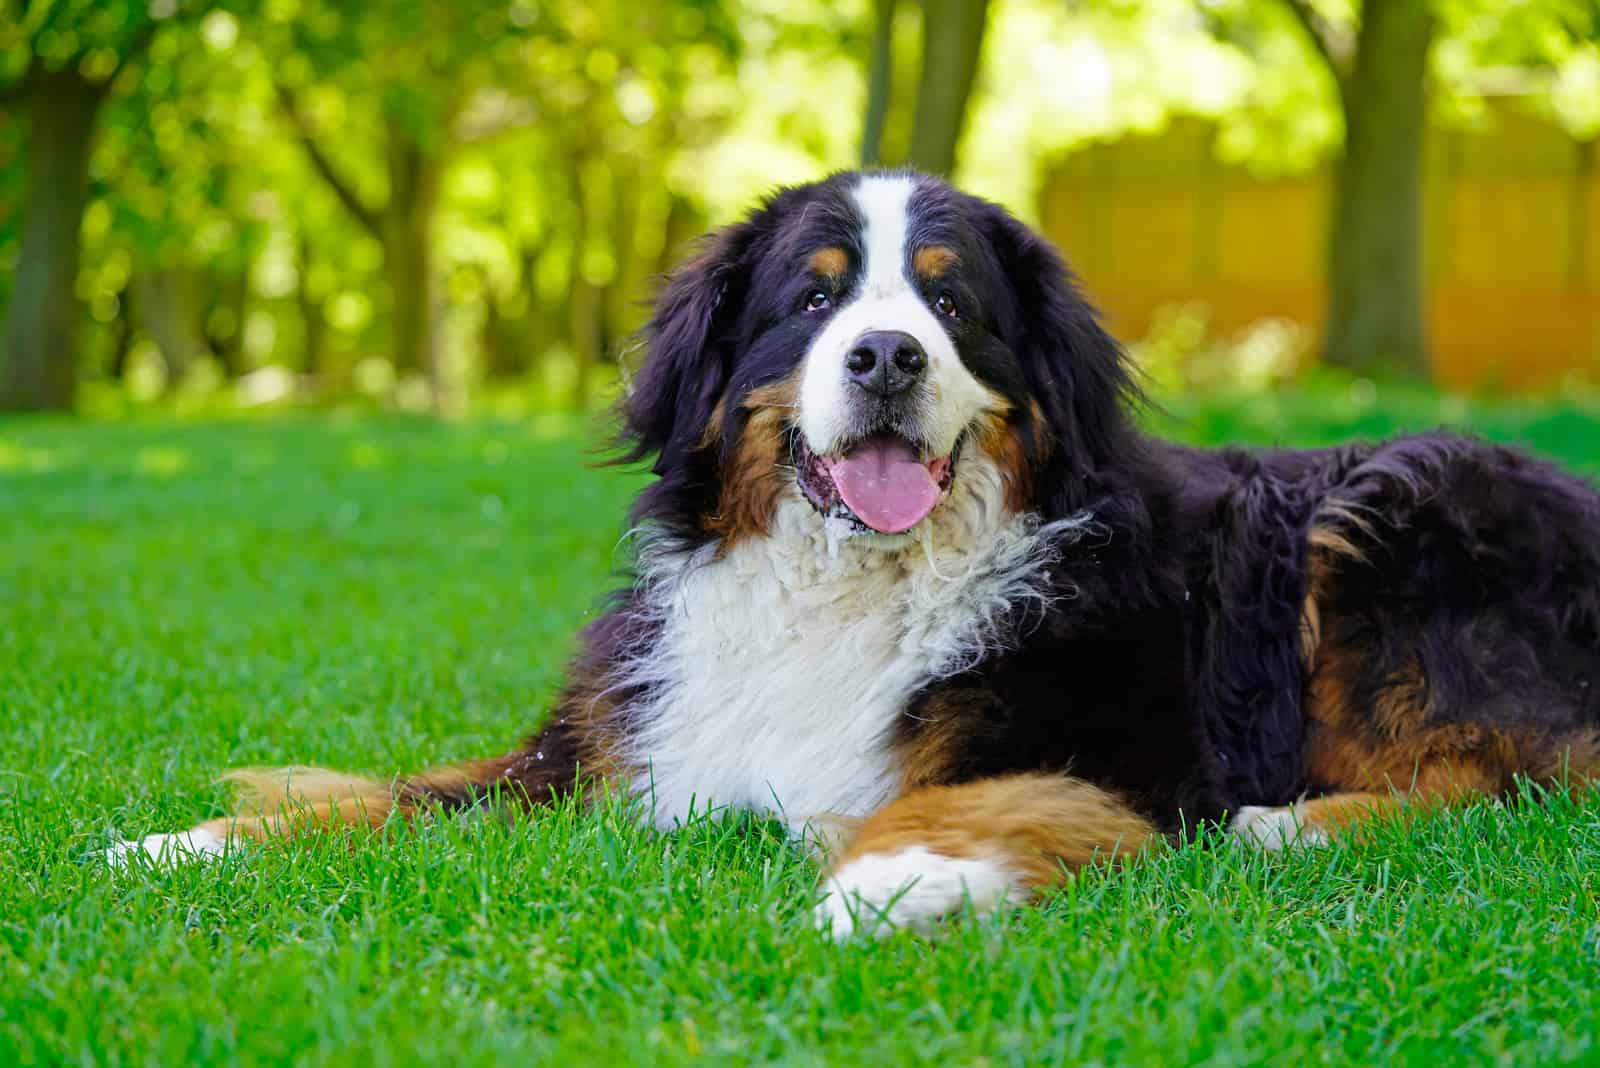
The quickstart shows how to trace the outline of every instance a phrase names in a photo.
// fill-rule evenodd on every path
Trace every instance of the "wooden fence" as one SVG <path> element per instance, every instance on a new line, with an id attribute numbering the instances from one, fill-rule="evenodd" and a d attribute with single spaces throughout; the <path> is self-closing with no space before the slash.
<path id="1" fill-rule="evenodd" d="M 1434 129 L 1425 148 L 1425 251 L 1428 330 L 1436 380 L 1454 387 L 1543 389 L 1576 378 L 1600 384 L 1600 163 L 1595 142 L 1576 142 L 1551 123 L 1503 106 L 1484 132 Z M 1043 227 L 1060 244 L 1121 338 L 1139 339 L 1163 306 L 1198 301 L 1209 306 L 1213 331 L 1230 335 L 1265 317 L 1289 318 L 1318 331 L 1325 312 L 1325 242 L 1330 186 L 1328 173 L 1264 179 L 1218 161 L 1209 124 L 1181 120 L 1159 135 L 1092 146 L 1066 157 L 1047 179 L 1040 199 Z"/>

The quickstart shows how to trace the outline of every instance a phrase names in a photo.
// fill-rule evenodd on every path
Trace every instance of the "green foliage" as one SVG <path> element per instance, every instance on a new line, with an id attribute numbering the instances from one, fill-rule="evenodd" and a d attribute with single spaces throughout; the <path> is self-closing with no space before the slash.
<path id="1" fill-rule="evenodd" d="M 1594 977 L 1600 951 L 1600 796 L 1478 805 L 1316 854 L 1265 857 L 1220 846 L 1168 852 L 1124 874 L 1085 873 L 1041 909 L 952 927 L 936 938 L 834 946 L 810 928 L 811 863 L 764 825 L 711 822 L 665 837 L 642 832 L 621 812 L 550 811 L 511 826 L 489 817 L 249 854 L 216 866 L 111 874 L 97 860 L 112 835 L 172 829 L 221 811 L 214 775 L 232 765 L 306 760 L 378 774 L 503 751 L 540 718 L 572 642 L 622 559 L 616 536 L 636 476 L 586 465 L 580 424 L 546 415 L 527 422 L 453 425 L 386 419 L 175 424 L 0 423 L 0 885 L 0 1063 L 397 1065 L 426 1063 L 1257 1064 L 1593 1063 L 1600 1004 Z M 1455 419 L 1594 469 L 1600 417 L 1593 408 L 1476 407 L 1423 393 L 1373 395 L 1371 387 L 1234 402 L 1188 400 L 1166 419 L 1190 439 L 1307 442 Z"/>
<path id="2" fill-rule="evenodd" d="M 1484 97 L 1498 93 L 1525 95 L 1532 106 L 1560 120 L 1575 137 L 1586 139 L 1600 135 L 1600 3 L 1595 0 L 1553 0 L 1507 5 L 1485 0 L 1435 0 L 1435 8 L 1445 33 L 1435 55 L 1434 69 L 1448 96 L 1444 104 L 1467 121 L 1482 119 Z"/>
<path id="3" fill-rule="evenodd" d="M 198 329 L 218 348 L 237 347 L 238 371 L 271 363 L 360 377 L 362 363 L 389 359 L 401 328 L 384 263 L 404 249 L 395 227 L 413 226 L 439 255 L 423 269 L 437 278 L 446 377 L 536 369 L 563 375 L 614 352 L 638 320 L 638 301 L 728 192 L 707 182 L 700 161 L 684 162 L 734 130 L 734 113 L 752 114 L 736 84 L 746 61 L 758 64 L 797 49 L 806 35 L 783 12 L 750 11 L 735 24 L 736 8 L 706 0 L 680 0 L 656 6 L 438 3 L 378 7 L 281 0 L 235 4 L 164 28 L 105 115 L 94 161 L 94 199 L 85 217 L 84 294 L 95 328 L 86 339 L 87 363 L 115 374 L 131 357 L 136 394 L 148 379 L 141 338 L 154 332 L 130 289 L 143 274 L 176 270 L 192 281 Z M 180 369 L 157 353 L 154 386 Z M 428 193 L 404 187 L 396 201 L 396 182 L 428 182 Z M 330 352 L 308 353 L 314 333 Z M 815 171 L 810 159 L 792 175 Z"/>
<path id="4" fill-rule="evenodd" d="M 0 84 L 14 84 L 23 80 L 34 62 L 53 72 L 76 66 L 91 81 L 105 81 L 113 75 L 124 60 L 143 49 L 158 21 L 170 18 L 180 9 L 177 0 L 154 3 L 138 0 L 5 0 L 0 16 Z"/>
<path id="5" fill-rule="evenodd" d="M 1266 175 L 1302 172 L 1337 157 L 1343 134 L 1338 81 L 1293 10 L 1304 9 L 1339 67 L 1351 59 L 1360 18 L 1361 0 L 1121 0 L 1115 3 L 1063 4 L 1040 0 L 1012 0 L 995 19 L 960 175 L 967 182 L 1030 214 L 1039 174 L 1016 161 L 1056 156 L 1084 142 L 1154 132 L 1176 115 L 1201 116 L 1219 124 L 1218 154 Z M 1535 0 L 1511 4 L 1490 0 L 1415 0 L 1434 4 L 1441 35 L 1432 58 L 1434 115 L 1454 123 L 1483 121 L 1487 97 L 1511 94 L 1556 117 L 1578 138 L 1600 132 L 1600 4 L 1593 0 Z"/>
<path id="6" fill-rule="evenodd" d="M 1336 101 L 1325 73 L 1307 58 L 1307 43 L 1274 0 L 1125 0 L 1110 4 L 1061 4 L 1038 0 L 1014 0 L 1003 9 L 991 33 L 976 110 L 959 172 L 964 182 L 988 190 L 1028 216 L 1033 210 L 1042 169 L 1017 165 L 1018 160 L 1054 159 L 1085 143 L 1157 132 L 1177 115 L 1199 116 L 1219 124 L 1218 152 L 1226 159 L 1266 174 L 1303 171 L 1328 158 L 1341 136 Z"/>
<path id="7" fill-rule="evenodd" d="M 98 116 L 77 288 L 83 307 L 77 359 L 92 382 L 111 380 L 135 396 L 272 366 L 306 374 L 299 388 L 339 395 L 361 382 L 387 381 L 391 403 L 413 397 L 391 366 L 421 331 L 440 387 L 464 395 L 491 379 L 531 379 L 539 396 L 597 399 L 658 275 L 678 260 L 696 233 L 737 213 L 774 183 L 807 180 L 856 160 L 872 14 L 869 0 L 820 5 L 784 0 L 664 0 L 660 3 L 445 0 L 361 6 L 332 0 L 5 0 L 0 19 L 0 305 L 18 265 L 29 132 L 24 119 L 29 70 L 70 70 L 107 91 Z M 1336 154 L 1342 132 L 1338 89 L 1287 0 L 1121 0 L 1107 4 L 1009 0 L 993 3 L 975 100 L 961 145 L 958 180 L 1032 218 L 1042 163 L 1087 141 L 1156 130 L 1176 114 L 1202 115 L 1219 123 L 1218 152 L 1264 173 L 1306 169 Z M 1443 35 L 1435 56 L 1435 109 L 1457 122 L 1484 122 L 1483 97 L 1513 89 L 1584 137 L 1600 129 L 1600 8 L 1594 0 L 1434 0 Z M 922 4 L 900 2 L 885 156 L 901 158 L 911 139 Z M 1338 53 L 1359 25 L 1360 0 L 1299 0 Z M 396 292 L 408 231 L 426 287 Z M 156 309 L 137 298 L 153 278 L 185 295 Z M 173 358 L 156 343 L 174 337 L 200 339 L 201 359 Z"/>

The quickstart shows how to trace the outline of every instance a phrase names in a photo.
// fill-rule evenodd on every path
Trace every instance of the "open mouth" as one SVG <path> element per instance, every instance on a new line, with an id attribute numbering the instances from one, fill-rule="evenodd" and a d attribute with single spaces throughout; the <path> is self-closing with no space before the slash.
<path id="1" fill-rule="evenodd" d="M 863 439 L 836 456 L 820 456 L 812 451 L 802 435 L 796 434 L 793 448 L 798 484 L 809 501 L 826 518 L 840 518 L 853 523 L 860 533 L 900 534 L 909 531 L 925 518 L 948 494 L 953 478 L 955 452 L 925 461 L 915 443 L 896 433 L 879 433 Z"/>

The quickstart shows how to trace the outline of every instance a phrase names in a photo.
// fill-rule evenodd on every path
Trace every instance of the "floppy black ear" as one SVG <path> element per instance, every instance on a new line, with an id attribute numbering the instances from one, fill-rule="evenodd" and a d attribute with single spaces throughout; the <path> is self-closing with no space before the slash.
<path id="1" fill-rule="evenodd" d="M 1041 406 L 1057 459 L 1080 477 L 1103 466 L 1127 441 L 1130 405 L 1140 397 L 1126 358 L 1117 342 L 1102 328 L 1095 309 L 1080 293 L 1075 279 L 1052 244 L 996 206 L 988 205 L 985 226 L 1008 289 L 1018 299 L 1001 314 L 1000 335 L 1020 360 L 1031 391 Z"/>
<path id="2" fill-rule="evenodd" d="M 707 237 L 700 251 L 670 275 L 656 302 L 652 317 L 642 331 L 645 356 L 623 404 L 624 432 L 629 444 L 628 459 L 638 460 L 655 454 L 657 471 L 681 460 L 700 443 L 727 384 L 733 361 L 734 327 L 748 281 L 748 266 L 743 260 L 756 233 L 753 224 L 740 222 Z"/>
<path id="3" fill-rule="evenodd" d="M 658 477 L 639 493 L 629 514 L 633 524 L 649 523 L 665 536 L 686 545 L 702 538 L 701 517 L 710 513 L 716 501 L 718 482 L 715 457 L 706 449 L 707 431 L 728 384 L 736 356 L 738 320 L 750 283 L 752 248 L 759 229 L 753 221 L 727 227 L 707 238 L 699 252 L 669 276 L 657 300 L 652 317 L 642 331 L 644 358 L 622 404 L 624 462 L 653 458 L 652 470 Z"/>

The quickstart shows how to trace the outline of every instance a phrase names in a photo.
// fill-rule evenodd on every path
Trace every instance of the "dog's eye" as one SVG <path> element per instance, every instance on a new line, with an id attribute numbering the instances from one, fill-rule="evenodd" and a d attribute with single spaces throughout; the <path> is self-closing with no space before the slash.
<path id="1" fill-rule="evenodd" d="M 831 300 L 829 294 L 822 290 L 814 290 L 808 296 L 804 305 L 804 310 L 808 312 L 815 312 L 823 310 L 830 306 Z"/>
<path id="2" fill-rule="evenodd" d="M 959 317 L 959 309 L 953 297 L 947 292 L 942 292 L 934 302 L 934 308 L 940 314 L 953 319 Z"/>

